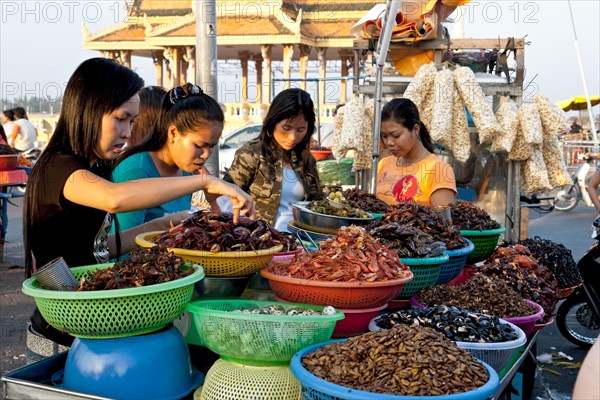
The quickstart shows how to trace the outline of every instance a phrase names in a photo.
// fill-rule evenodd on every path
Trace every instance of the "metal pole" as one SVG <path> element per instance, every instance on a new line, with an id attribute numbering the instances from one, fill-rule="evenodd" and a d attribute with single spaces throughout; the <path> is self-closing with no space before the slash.
<path id="1" fill-rule="evenodd" d="M 595 122 L 591 103 L 584 72 L 580 50 L 578 43 L 578 41 L 575 24 L 570 0 L 568 0 L 569 9 L 571 18 L 572 25 L 575 41 L 575 45 L 578 62 L 579 69 L 584 89 L 588 110 L 593 137 L 594 143 L 598 147 L 598 137 L 597 132 L 595 126 Z"/>
<path id="2" fill-rule="evenodd" d="M 320 126 L 321 125 L 320 120 L 320 103 L 319 99 L 320 97 L 319 86 L 319 82 L 317 81 L 316 89 L 317 107 L 317 137 L 319 145 L 320 147 L 321 143 L 321 139 Z"/>
<path id="3" fill-rule="evenodd" d="M 200 85 L 206 94 L 218 101 L 217 70 L 218 59 L 217 40 L 217 15 L 216 0 L 195 0 L 196 12 L 196 83 Z M 218 150 L 213 152 L 207 160 L 205 165 L 211 174 L 218 177 L 219 175 L 219 156 Z"/>
<path id="4" fill-rule="evenodd" d="M 377 166 L 378 168 L 381 120 L 382 96 L 383 74 L 383 69 L 387 56 L 393 28 L 395 24 L 395 17 L 400 9 L 402 2 L 396 1 L 388 0 L 386 13 L 383 27 L 384 31 L 383 35 L 380 39 L 378 46 L 380 52 L 377 57 L 377 68 L 375 92 L 374 105 L 373 143 L 373 162 L 371 172 L 371 184 L 369 189 L 372 194 L 376 194 Z"/>

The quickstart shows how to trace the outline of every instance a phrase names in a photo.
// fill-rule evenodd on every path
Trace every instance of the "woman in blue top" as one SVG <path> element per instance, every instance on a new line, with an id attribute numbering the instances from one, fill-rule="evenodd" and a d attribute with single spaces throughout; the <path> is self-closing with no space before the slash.
<path id="1" fill-rule="evenodd" d="M 183 88 L 192 95 L 180 99 L 175 96 L 175 88 L 168 92 L 163 99 L 155 127 L 149 135 L 140 143 L 124 151 L 112 173 L 113 182 L 125 182 L 148 178 L 186 176 L 207 172 L 204 163 L 218 143 L 223 129 L 224 115 L 220 106 L 213 98 L 203 93 L 198 86 L 187 83 Z M 113 232 L 118 221 L 118 230 L 126 230 L 171 213 L 180 212 L 187 213 L 191 205 L 191 193 L 156 207 L 118 214 L 113 227 Z M 214 211 L 216 207 L 215 198 L 209 198 Z"/>

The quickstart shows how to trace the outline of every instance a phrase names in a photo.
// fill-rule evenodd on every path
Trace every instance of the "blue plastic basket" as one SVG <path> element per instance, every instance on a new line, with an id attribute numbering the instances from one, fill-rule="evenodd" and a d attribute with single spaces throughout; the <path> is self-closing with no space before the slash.
<path id="1" fill-rule="evenodd" d="M 480 361 L 487 369 L 489 376 L 488 382 L 484 385 L 474 390 L 467 392 L 449 395 L 431 396 L 406 396 L 374 393 L 357 390 L 331 383 L 317 377 L 306 370 L 303 366 L 301 362 L 302 357 L 309 353 L 313 352 L 324 345 L 336 342 L 342 340 L 335 340 L 327 342 L 316 344 L 303 349 L 293 356 L 290 366 L 291 371 L 301 384 L 302 392 L 302 400 L 482 400 L 487 399 L 497 391 L 500 383 L 498 374 L 492 367 L 485 363 Z"/>
<path id="2" fill-rule="evenodd" d="M 450 281 L 460 274 L 466 263 L 468 255 L 474 251 L 474 244 L 470 240 L 463 238 L 467 242 L 467 246 L 463 248 L 454 250 L 447 250 L 446 252 L 450 259 L 442 265 L 438 278 L 435 285 L 439 285 L 444 284 Z"/>

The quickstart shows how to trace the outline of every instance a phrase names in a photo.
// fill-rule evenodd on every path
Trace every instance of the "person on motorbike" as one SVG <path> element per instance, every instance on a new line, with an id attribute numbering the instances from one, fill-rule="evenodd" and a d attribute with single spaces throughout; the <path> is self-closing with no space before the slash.
<path id="1" fill-rule="evenodd" d="M 596 168 L 589 181 L 586 187 L 591 200 L 594 206 L 598 213 L 600 213 L 600 200 L 598 197 L 596 190 L 600 184 L 600 162 L 596 164 Z"/>

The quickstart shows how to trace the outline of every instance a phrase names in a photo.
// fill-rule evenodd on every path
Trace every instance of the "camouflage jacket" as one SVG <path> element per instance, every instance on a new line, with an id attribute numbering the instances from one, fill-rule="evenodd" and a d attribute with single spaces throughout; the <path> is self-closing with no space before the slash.
<path id="1" fill-rule="evenodd" d="M 255 201 L 257 215 L 274 225 L 279 207 L 282 189 L 283 165 L 289 162 L 303 186 L 306 200 L 318 199 L 323 196 L 316 166 L 316 162 L 308 149 L 303 151 L 300 160 L 294 152 L 285 152 L 277 146 L 266 147 L 260 139 L 243 146 L 237 150 L 231 167 L 225 175 L 224 180 L 235 184 L 251 195 Z M 303 160 L 307 162 L 308 168 L 305 169 Z"/>

